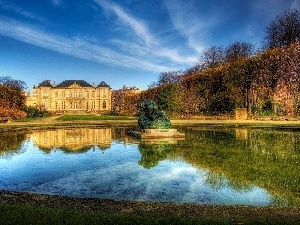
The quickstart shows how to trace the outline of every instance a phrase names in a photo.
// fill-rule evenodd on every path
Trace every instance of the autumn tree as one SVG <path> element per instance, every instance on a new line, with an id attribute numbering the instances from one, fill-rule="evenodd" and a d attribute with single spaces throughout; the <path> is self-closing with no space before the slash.
<path id="1" fill-rule="evenodd" d="M 223 65 L 224 59 L 223 49 L 222 47 L 213 45 L 209 48 L 205 49 L 199 59 L 199 64 L 202 69 L 204 69 L 213 68 L 221 65 L 222 63 Z"/>
<path id="2" fill-rule="evenodd" d="M 172 83 L 168 83 L 170 84 L 165 84 L 160 86 L 158 89 L 156 98 L 156 102 L 161 109 L 165 111 L 170 115 L 177 115 L 181 113 L 182 111 L 182 106 L 183 106 L 181 101 L 180 90 L 178 84 Z"/>
<path id="3" fill-rule="evenodd" d="M 23 93 L 24 90 L 26 86 L 24 82 L 23 81 L 15 80 L 9 77 L 0 77 L 0 116 L 5 116 L 3 117 L 9 116 L 15 119 L 23 118 L 26 117 L 26 113 L 21 110 L 24 108 L 25 104 L 25 97 Z"/>
<path id="4" fill-rule="evenodd" d="M 300 42 L 300 13 L 298 10 L 294 9 L 285 12 L 277 16 L 267 27 L 265 33 L 266 31 L 265 40 L 265 46 L 267 49 L 274 48 L 280 48 L 288 46 L 292 43 L 299 42 Z"/>
<path id="5" fill-rule="evenodd" d="M 151 88 L 152 87 L 157 87 L 161 85 L 169 84 L 173 83 L 173 84 L 177 83 L 178 84 L 180 79 L 183 74 L 183 72 L 181 71 L 171 71 L 167 72 L 164 72 L 160 73 L 159 77 L 157 82 L 154 82 L 148 86 Z"/>
<path id="6" fill-rule="evenodd" d="M 232 44 L 225 48 L 224 59 L 226 63 L 234 62 L 240 58 L 250 58 L 254 53 L 255 49 L 253 44 L 244 42 L 236 42 Z"/>

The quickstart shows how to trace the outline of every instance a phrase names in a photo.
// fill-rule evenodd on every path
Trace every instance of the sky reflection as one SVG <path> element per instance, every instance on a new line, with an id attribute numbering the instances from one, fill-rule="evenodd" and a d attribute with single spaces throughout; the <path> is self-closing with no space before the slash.
<path id="1" fill-rule="evenodd" d="M 15 154 L 8 158 L 0 155 L 0 189 L 16 191 L 23 191 L 81 197 L 92 197 L 106 199 L 173 202 L 188 203 L 211 204 L 246 205 L 270 205 L 270 195 L 264 190 L 254 186 L 244 190 L 236 190 L 230 186 L 225 178 L 221 181 L 222 185 L 216 186 L 212 185 L 207 181 L 212 172 L 206 169 L 197 168 L 181 159 L 164 159 L 159 161 L 158 165 L 147 169 L 137 163 L 141 160 L 141 154 L 138 148 L 138 144 L 125 144 L 119 141 L 112 141 L 111 146 L 104 151 L 97 147 L 92 147 L 84 152 L 73 154 L 67 153 L 59 148 L 54 148 L 46 152 L 39 148 L 32 138 L 23 142 L 20 148 L 22 149 L 21 154 Z"/>

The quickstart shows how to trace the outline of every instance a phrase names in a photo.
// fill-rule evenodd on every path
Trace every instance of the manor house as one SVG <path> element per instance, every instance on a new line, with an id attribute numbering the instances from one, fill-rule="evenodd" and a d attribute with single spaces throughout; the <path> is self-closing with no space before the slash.
<path id="1" fill-rule="evenodd" d="M 110 86 L 103 81 L 98 85 L 92 84 L 92 85 L 83 80 L 66 80 L 56 86 L 55 82 L 51 83 L 50 80 L 45 80 L 37 86 L 34 86 L 32 94 L 27 93 L 26 104 L 28 106 L 34 106 L 42 108 L 48 111 L 57 112 L 75 113 L 80 112 L 92 112 L 103 113 L 111 110 L 111 90 Z"/>

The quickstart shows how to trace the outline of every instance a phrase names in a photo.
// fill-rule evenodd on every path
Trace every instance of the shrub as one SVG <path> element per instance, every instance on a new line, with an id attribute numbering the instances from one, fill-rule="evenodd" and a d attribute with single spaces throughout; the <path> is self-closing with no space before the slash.
<path id="1" fill-rule="evenodd" d="M 21 110 L 17 109 L 12 109 L 1 107 L 0 108 L 0 117 L 11 117 L 13 119 L 21 119 L 26 118 L 27 114 L 27 113 Z"/>
<path id="2" fill-rule="evenodd" d="M 51 114 L 48 111 L 41 109 L 38 108 L 33 106 L 26 106 L 25 105 L 24 110 L 27 114 L 27 117 L 30 118 L 39 117 L 48 116 Z"/>

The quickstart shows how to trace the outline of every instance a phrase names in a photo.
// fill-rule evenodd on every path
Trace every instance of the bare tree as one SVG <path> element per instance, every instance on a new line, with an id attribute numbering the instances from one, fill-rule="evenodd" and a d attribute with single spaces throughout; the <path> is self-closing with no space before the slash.
<path id="1" fill-rule="evenodd" d="M 250 43 L 242 42 L 235 42 L 227 47 L 225 50 L 225 54 L 224 59 L 225 57 L 225 62 L 233 62 L 240 58 L 249 58 L 253 55 L 255 51 L 254 49 L 254 45 Z"/>
<path id="2" fill-rule="evenodd" d="M 291 43 L 300 42 L 300 14 L 298 10 L 294 9 L 285 12 L 276 17 L 269 25 L 266 29 L 265 43 L 264 44 L 266 49 L 286 47 L 290 45 Z"/>
<path id="3" fill-rule="evenodd" d="M 201 57 L 199 58 L 199 62 L 200 66 L 204 69 L 216 67 L 222 64 L 223 64 L 224 60 L 223 53 L 223 49 L 222 47 L 213 45 L 209 48 L 204 50 Z"/>

